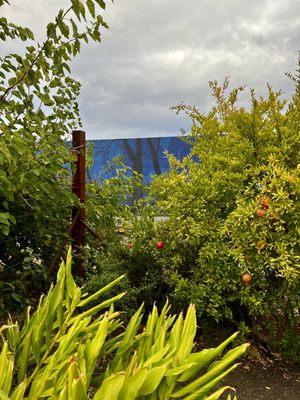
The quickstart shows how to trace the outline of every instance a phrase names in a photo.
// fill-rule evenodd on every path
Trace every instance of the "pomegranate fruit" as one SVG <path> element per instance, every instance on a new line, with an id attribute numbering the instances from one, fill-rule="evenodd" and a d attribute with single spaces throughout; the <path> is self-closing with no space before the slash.
<path id="1" fill-rule="evenodd" d="M 264 210 L 268 210 L 269 208 L 270 202 L 270 198 L 266 196 L 265 195 L 262 199 L 261 204 Z"/>
<path id="2" fill-rule="evenodd" d="M 252 275 L 249 273 L 244 273 L 242 276 L 242 280 L 245 285 L 249 285 L 252 279 Z"/>
<path id="3" fill-rule="evenodd" d="M 163 242 L 162 241 L 158 241 L 157 243 L 156 241 L 156 248 L 159 249 L 163 249 L 165 246 Z"/>
<path id="4" fill-rule="evenodd" d="M 263 209 L 258 209 L 256 212 L 257 217 L 262 218 L 264 216 L 265 212 L 265 210 Z"/>

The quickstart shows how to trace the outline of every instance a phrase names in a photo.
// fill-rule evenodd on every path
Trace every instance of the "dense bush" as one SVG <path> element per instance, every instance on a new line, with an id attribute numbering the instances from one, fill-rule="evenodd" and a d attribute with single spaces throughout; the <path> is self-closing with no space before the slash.
<path id="1" fill-rule="evenodd" d="M 191 302 L 196 303 L 199 314 L 216 320 L 244 321 L 254 330 L 262 327 L 277 335 L 277 341 L 284 337 L 287 331 L 296 331 L 299 298 L 300 236 L 300 82 L 296 76 L 296 91 L 291 101 L 281 100 L 281 94 L 269 87 L 267 98 L 257 98 L 252 90 L 250 106 L 246 108 L 238 105 L 238 96 L 243 87 L 227 93 L 228 81 L 220 88 L 215 81 L 210 84 L 217 103 L 209 113 L 203 114 L 194 107 L 180 105 L 176 110 L 186 112 L 193 120 L 190 136 L 185 139 L 190 141 L 192 148 L 190 156 L 180 162 L 170 156 L 171 172 L 154 178 L 149 199 L 150 219 L 142 217 L 129 232 L 130 239 L 133 243 L 128 275 L 135 286 L 147 285 L 147 277 L 150 277 L 149 293 L 145 290 L 146 298 L 162 300 L 167 293 L 177 310 Z M 168 215 L 168 220 L 161 224 L 154 224 L 152 218 L 156 215 Z M 158 251 L 153 244 L 158 240 L 164 240 L 165 248 Z"/>
<path id="2" fill-rule="evenodd" d="M 71 191 L 71 173 L 70 164 L 73 160 L 69 145 L 65 142 L 70 139 L 70 131 L 81 124 L 77 101 L 81 84 L 72 78 L 70 66 L 73 59 L 80 51 L 82 44 L 91 40 L 100 42 L 101 30 L 107 26 L 101 15 L 107 2 L 91 0 L 85 2 L 73 0 L 65 10 L 60 10 L 54 20 L 47 25 L 44 41 L 38 43 L 29 29 L 17 26 L 3 17 L 0 18 L 0 41 L 20 40 L 25 42 L 20 54 L 12 53 L 0 58 L 0 252 L 1 256 L 0 273 L 0 314 L 9 309 L 16 309 L 23 306 L 27 299 L 31 303 L 37 289 L 46 286 L 45 269 L 67 235 L 72 207 L 77 201 Z M 119 197 L 114 187 L 106 185 L 100 195 L 98 185 L 89 184 L 87 208 L 95 224 L 100 220 L 109 223 L 118 209 L 112 211 Z M 32 268 L 26 260 L 25 248 L 31 254 Z M 0 7 L 9 5 L 9 1 L 0 0 Z"/>
<path id="3" fill-rule="evenodd" d="M 76 285 L 71 273 L 71 256 L 69 252 L 66 264 L 62 263 L 58 275 L 56 285 L 51 287 L 47 296 L 41 298 L 37 310 L 31 315 L 29 309 L 24 323 L 20 326 L 10 320 L 8 324 L 1 327 L 2 339 L 0 357 L 0 398 L 16 400 L 48 398 L 82 400 L 86 399 L 109 400 L 158 399 L 164 400 L 179 398 L 189 400 L 200 398 L 209 400 L 218 399 L 224 391 L 231 388 L 225 386 L 211 394 L 215 387 L 236 367 L 235 360 L 244 354 L 247 343 L 229 351 L 220 359 L 221 354 L 236 336 L 236 333 L 217 347 L 192 353 L 197 325 L 194 305 L 189 306 L 185 318 L 182 313 L 178 316 L 170 316 L 168 303 L 159 314 L 155 305 L 149 315 L 146 324 L 142 326 L 142 306 L 133 316 L 125 328 L 121 322 L 119 312 L 114 311 L 113 303 L 123 297 L 123 293 L 99 303 L 99 298 L 119 282 L 120 277 L 89 297 L 84 296 L 80 288 Z M 97 301 L 96 305 L 91 308 L 90 303 Z"/>

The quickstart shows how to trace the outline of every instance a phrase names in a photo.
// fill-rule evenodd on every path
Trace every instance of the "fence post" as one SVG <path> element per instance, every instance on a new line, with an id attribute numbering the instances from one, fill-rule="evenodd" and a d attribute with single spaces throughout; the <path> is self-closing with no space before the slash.
<path id="1" fill-rule="evenodd" d="M 75 166 L 75 170 L 73 174 L 72 191 L 79 199 L 82 204 L 85 202 L 85 188 L 86 176 L 85 157 L 86 143 L 85 132 L 80 130 L 74 130 L 72 133 L 72 153 L 76 155 Z M 71 234 L 72 238 L 72 247 L 73 251 L 78 257 L 78 274 L 82 277 L 84 277 L 85 273 L 82 263 L 81 252 L 82 252 L 82 248 L 85 242 L 85 226 L 84 222 L 85 216 L 85 209 L 79 206 L 80 207 L 74 207 L 72 211 L 72 221 L 74 224 Z"/>

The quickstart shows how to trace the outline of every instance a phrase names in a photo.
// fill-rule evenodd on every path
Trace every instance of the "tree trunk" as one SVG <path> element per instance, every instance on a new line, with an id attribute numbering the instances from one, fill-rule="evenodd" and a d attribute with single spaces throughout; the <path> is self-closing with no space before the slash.
<path id="1" fill-rule="evenodd" d="M 150 150 L 150 152 L 154 169 L 156 175 L 161 175 L 161 169 L 159 161 L 158 153 L 160 145 L 160 140 L 162 139 L 158 138 L 156 140 L 156 147 L 154 143 L 155 139 L 153 138 L 147 138 L 147 143 Z"/>

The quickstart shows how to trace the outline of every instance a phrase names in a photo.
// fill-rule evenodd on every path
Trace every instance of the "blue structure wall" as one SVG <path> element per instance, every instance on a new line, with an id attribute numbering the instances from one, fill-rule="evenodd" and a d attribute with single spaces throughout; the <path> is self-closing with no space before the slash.
<path id="1" fill-rule="evenodd" d="M 115 172 L 113 168 L 108 168 L 108 166 L 114 159 L 119 158 L 127 166 L 143 175 L 144 183 L 150 183 L 152 175 L 166 173 L 169 169 L 169 164 L 166 155 L 166 151 L 174 156 L 181 161 L 190 151 L 190 145 L 179 137 L 157 137 L 155 138 L 114 139 L 112 140 L 98 140 L 90 141 L 93 146 L 93 164 L 89 171 L 89 178 L 100 181 L 113 176 Z"/>

